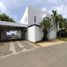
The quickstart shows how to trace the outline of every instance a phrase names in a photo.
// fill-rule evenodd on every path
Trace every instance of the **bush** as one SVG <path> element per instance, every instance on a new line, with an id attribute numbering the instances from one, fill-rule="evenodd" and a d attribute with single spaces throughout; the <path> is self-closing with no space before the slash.
<path id="1" fill-rule="evenodd" d="M 67 37 L 67 31 L 64 29 L 60 30 L 57 32 L 57 37 Z"/>

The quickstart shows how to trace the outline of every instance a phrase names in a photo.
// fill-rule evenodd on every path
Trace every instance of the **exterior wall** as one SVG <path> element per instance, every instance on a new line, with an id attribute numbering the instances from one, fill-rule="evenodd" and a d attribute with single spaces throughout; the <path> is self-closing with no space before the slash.
<path id="1" fill-rule="evenodd" d="M 42 15 L 43 15 L 42 11 L 36 9 L 32 7 L 29 7 L 28 10 L 28 25 L 37 24 L 39 24 L 42 20 Z M 34 21 L 34 16 L 36 16 L 36 24 Z"/>
<path id="2" fill-rule="evenodd" d="M 22 24 L 30 25 L 37 24 L 39 25 L 41 22 L 44 16 L 49 16 L 50 18 L 50 14 L 44 11 L 42 11 L 33 7 L 29 6 L 27 6 L 26 10 L 23 16 L 20 21 L 21 25 Z M 31 26 L 33 27 L 28 28 L 26 35 L 27 40 L 34 42 L 42 40 L 43 34 L 41 30 L 42 29 L 36 26 Z M 48 39 L 52 39 L 56 38 L 56 34 L 57 32 L 54 27 L 51 31 L 50 29 L 50 32 L 48 34 Z M 34 21 L 34 16 L 36 16 L 36 24 Z"/>
<path id="3" fill-rule="evenodd" d="M 34 27 L 29 27 L 27 31 L 27 40 L 30 41 L 35 42 L 35 27 L 33 26 Z"/>
<path id="4" fill-rule="evenodd" d="M 48 39 L 50 40 L 51 39 L 55 39 L 56 37 L 56 32 L 57 31 L 53 30 L 49 32 L 48 35 Z"/>
<path id="5" fill-rule="evenodd" d="M 42 40 L 43 34 L 43 33 L 40 27 L 34 26 L 28 28 L 28 33 L 27 38 L 28 36 L 27 40 L 34 42 L 36 42 Z"/>
<path id="6" fill-rule="evenodd" d="M 48 34 L 48 39 L 50 40 L 51 39 L 55 39 L 57 35 L 55 34 L 57 34 L 57 30 L 55 25 L 54 24 L 52 28 L 51 26 L 49 33 Z"/>
<path id="7" fill-rule="evenodd" d="M 43 33 L 41 28 L 36 26 L 35 27 L 35 41 L 38 42 L 36 41 L 41 41 L 43 37 Z"/>
<path id="8" fill-rule="evenodd" d="M 21 24 L 28 24 L 28 6 L 25 11 L 23 16 L 20 21 Z"/>
<path id="9" fill-rule="evenodd" d="M 40 10 L 30 6 L 27 6 L 27 7 L 23 16 L 20 21 L 21 24 L 27 24 L 28 25 L 37 24 L 41 23 L 42 20 L 44 15 L 47 16 L 49 15 L 47 12 L 43 11 Z M 36 24 L 34 21 L 34 16 L 36 16 Z M 27 19 L 27 20 L 26 21 L 26 19 Z"/>

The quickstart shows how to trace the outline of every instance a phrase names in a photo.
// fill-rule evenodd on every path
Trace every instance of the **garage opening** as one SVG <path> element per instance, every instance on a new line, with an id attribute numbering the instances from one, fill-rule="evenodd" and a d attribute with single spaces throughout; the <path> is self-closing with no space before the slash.
<path id="1" fill-rule="evenodd" d="M 0 25 L 0 41 L 4 41 L 17 40 L 25 40 L 26 39 L 26 35 L 27 27 L 22 26 L 14 24 L 16 25 L 12 26 L 11 27 L 11 23 L 10 25 Z"/>

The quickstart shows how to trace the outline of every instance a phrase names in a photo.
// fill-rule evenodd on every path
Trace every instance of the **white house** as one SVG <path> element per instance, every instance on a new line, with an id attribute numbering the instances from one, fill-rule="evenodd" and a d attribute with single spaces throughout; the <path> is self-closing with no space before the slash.
<path id="1" fill-rule="evenodd" d="M 30 41 L 35 42 L 42 40 L 43 36 L 43 34 L 42 30 L 40 26 L 41 21 L 43 20 L 43 16 L 50 16 L 50 15 L 47 11 L 43 11 L 39 9 L 37 9 L 31 6 L 27 6 L 23 16 L 20 21 L 21 24 L 24 24 L 28 26 L 26 34 L 26 39 Z M 48 39 L 52 39 L 56 38 L 56 30 L 53 25 L 53 28 L 49 30 L 48 37 Z"/>

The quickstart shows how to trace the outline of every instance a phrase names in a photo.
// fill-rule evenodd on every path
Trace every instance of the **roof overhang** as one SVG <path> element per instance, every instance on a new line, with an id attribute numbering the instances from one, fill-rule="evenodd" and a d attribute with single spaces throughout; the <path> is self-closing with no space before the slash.
<path id="1" fill-rule="evenodd" d="M 5 26 L 16 27 L 27 27 L 26 23 L 24 26 L 24 24 L 16 23 L 12 22 L 0 21 L 0 26 Z"/>
<path id="2" fill-rule="evenodd" d="M 38 24 L 31 24 L 33 25 L 29 25 L 28 28 L 33 26 L 42 27 Z"/>

